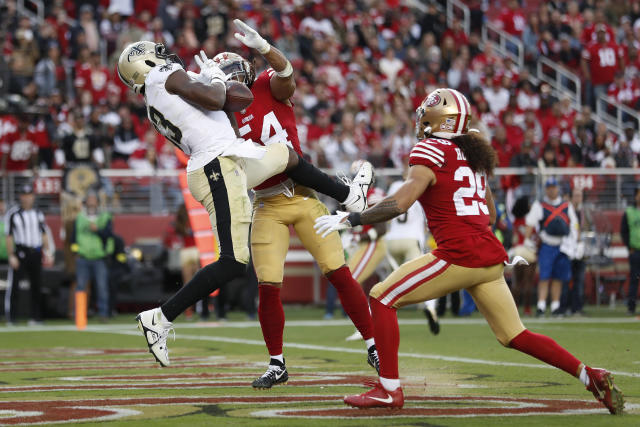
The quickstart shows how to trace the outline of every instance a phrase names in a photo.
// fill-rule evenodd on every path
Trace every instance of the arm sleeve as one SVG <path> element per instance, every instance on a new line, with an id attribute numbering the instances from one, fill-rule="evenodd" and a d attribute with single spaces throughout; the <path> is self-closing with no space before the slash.
<path id="1" fill-rule="evenodd" d="M 443 167 L 445 163 L 445 152 L 433 144 L 428 143 L 425 141 L 421 141 L 416 144 L 410 152 L 409 161 L 409 165 L 421 165 L 426 166 L 432 169 L 438 169 Z"/>
<path id="2" fill-rule="evenodd" d="M 628 249 L 630 246 L 630 234 L 628 224 L 627 213 L 625 212 L 622 217 L 620 227 L 620 231 L 621 237 L 625 245 Z"/>

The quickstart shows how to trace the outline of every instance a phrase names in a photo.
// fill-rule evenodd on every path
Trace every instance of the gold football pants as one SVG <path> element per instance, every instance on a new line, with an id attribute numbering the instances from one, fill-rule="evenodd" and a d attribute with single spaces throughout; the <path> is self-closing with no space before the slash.
<path id="1" fill-rule="evenodd" d="M 249 260 L 249 228 L 251 221 L 251 205 L 247 189 L 259 184 L 268 178 L 284 171 L 288 162 L 288 150 L 285 144 L 272 144 L 266 148 L 265 154 L 261 159 L 219 156 L 204 166 L 188 173 L 187 178 L 189 189 L 196 200 L 202 204 L 209 214 L 211 224 L 218 243 L 220 256 L 227 256 L 246 264 Z"/>
<path id="2" fill-rule="evenodd" d="M 326 274 L 339 268 L 345 264 L 344 254 L 339 234 L 334 232 L 324 238 L 317 234 L 314 228 L 315 218 L 330 214 L 324 204 L 319 201 L 313 191 L 296 184 L 293 197 L 288 197 L 283 194 L 255 199 L 254 204 L 253 218 L 251 234 L 251 248 L 254 266 L 259 282 L 282 283 L 283 279 L 285 258 L 289 247 L 289 224 L 293 226 L 304 247 L 308 250 L 317 262 L 322 272 Z"/>
<path id="3" fill-rule="evenodd" d="M 349 268 L 352 273 L 354 279 L 361 284 L 367 280 L 375 271 L 386 256 L 386 242 L 381 238 L 374 241 L 368 242 L 360 242 L 355 251 L 349 258 Z"/>
<path id="4" fill-rule="evenodd" d="M 404 238 L 402 239 L 396 239 L 386 240 L 387 249 L 390 254 L 398 264 L 401 264 L 416 258 L 423 254 L 422 253 L 418 239 Z"/>
<path id="5" fill-rule="evenodd" d="M 402 265 L 386 279 L 371 289 L 370 296 L 386 305 L 397 308 L 443 296 L 454 291 L 465 289 L 471 294 L 479 310 L 483 314 L 500 343 L 506 346 L 516 336 L 525 329 L 520 320 L 514 300 L 504 278 L 502 264 L 481 268 L 468 268 L 452 264 L 437 258 L 432 254 L 426 254 Z"/>

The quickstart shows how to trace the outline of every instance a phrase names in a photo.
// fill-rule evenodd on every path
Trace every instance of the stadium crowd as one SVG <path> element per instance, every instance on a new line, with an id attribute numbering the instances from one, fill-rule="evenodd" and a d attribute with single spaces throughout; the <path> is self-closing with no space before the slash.
<path id="1" fill-rule="evenodd" d="M 88 162 L 104 168 L 170 169 L 178 166 L 172 147 L 149 126 L 142 98 L 126 90 L 116 75 L 115 63 L 123 45 L 143 38 L 163 43 L 185 61 L 188 70 L 197 70 L 192 56 L 202 48 L 211 57 L 225 49 L 255 58 L 257 69 L 265 68 L 261 56 L 252 54 L 232 36 L 231 20 L 237 17 L 254 26 L 264 37 L 285 53 L 295 68 L 297 88 L 294 100 L 302 146 L 318 165 L 346 170 L 354 158 L 365 157 L 378 167 L 400 167 L 414 142 L 414 111 L 426 94 L 438 86 L 457 88 L 471 100 L 476 127 L 490 137 L 499 154 L 500 166 L 562 166 L 638 167 L 640 139 L 635 122 L 629 124 L 622 135 L 615 135 L 591 120 L 588 103 L 578 114 L 569 107 L 570 99 L 554 99 L 546 83 L 536 87 L 528 81 L 529 71 L 496 54 L 489 44 L 480 50 L 479 24 L 484 19 L 495 20 L 507 32 L 523 40 L 529 64 L 541 55 L 558 61 L 587 80 L 587 100 L 592 103 L 594 94 L 606 93 L 635 109 L 640 101 L 640 6 L 639 2 L 583 1 L 540 2 L 536 12 L 525 16 L 518 1 L 491 2 L 491 12 L 503 7 L 502 12 L 486 15 L 487 3 L 479 1 L 466 1 L 472 10 L 472 33 L 465 34 L 461 20 L 448 27 L 445 16 L 431 3 L 423 14 L 396 0 L 356 0 L 316 2 L 308 0 L 240 1 L 204 0 L 57 0 L 45 3 L 45 21 L 40 23 L 18 14 L 15 0 L 1 2 L 0 31 L 3 40 L 0 73 L 5 113 L 0 119 L 2 168 L 10 171 L 31 168 L 61 168 L 70 163 Z"/>

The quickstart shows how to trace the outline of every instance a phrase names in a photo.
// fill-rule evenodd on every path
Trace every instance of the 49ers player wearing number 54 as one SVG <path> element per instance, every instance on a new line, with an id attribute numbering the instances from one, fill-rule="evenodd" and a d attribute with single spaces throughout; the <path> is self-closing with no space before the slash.
<path id="1" fill-rule="evenodd" d="M 396 308 L 441 296 L 465 288 L 472 296 L 500 343 L 528 354 L 579 378 L 594 395 L 613 414 L 621 414 L 624 406 L 623 394 L 613 383 L 613 376 L 607 370 L 588 367 L 549 337 L 528 331 L 521 323 L 515 303 L 503 276 L 503 263 L 508 259 L 504 249 L 488 227 L 496 216 L 492 195 L 487 183 L 496 162 L 496 155 L 490 145 L 475 132 L 469 133 L 470 112 L 469 103 L 463 95 L 452 89 L 438 89 L 428 95 L 417 110 L 416 130 L 419 141 L 412 149 L 409 160 L 410 169 L 404 184 L 377 205 L 360 213 L 345 213 L 319 218 L 315 226 L 321 234 L 358 225 L 386 221 L 403 213 L 417 200 L 422 204 L 438 248 L 432 252 L 405 263 L 372 289 L 370 302 L 380 365 L 380 380 L 372 390 L 359 395 L 345 397 L 345 403 L 355 407 L 403 407 L 404 399 L 399 379 L 398 362 L 399 333 Z"/>
<path id="2" fill-rule="evenodd" d="M 312 254 L 322 271 L 337 289 L 343 307 L 364 338 L 368 348 L 367 362 L 377 369 L 378 362 L 373 337 L 372 323 L 365 295 L 346 265 L 340 238 L 337 232 L 331 233 L 326 240 L 315 234 L 313 227 L 315 219 L 328 213 L 327 208 L 318 200 L 314 191 L 306 187 L 295 183 L 284 173 L 271 177 L 255 187 L 255 196 L 251 234 L 251 249 L 259 286 L 259 319 L 270 359 L 267 371 L 253 382 L 253 388 L 270 388 L 274 385 L 285 383 L 288 377 L 283 355 L 283 332 L 285 320 L 280 294 L 283 279 L 284 261 L 289 247 L 289 225 L 293 226 L 306 249 Z M 266 146 L 276 143 L 284 143 L 301 155 L 294 113 L 290 99 L 295 89 L 292 66 L 283 54 L 264 40 L 257 32 L 237 18 L 234 23 L 239 32 L 234 36 L 248 47 L 256 49 L 264 57 L 271 67 L 256 77 L 253 65 L 237 54 L 226 52 L 217 55 L 212 59 L 230 79 L 235 79 L 249 86 L 254 96 L 253 104 L 235 115 L 241 136 Z M 355 181 L 372 167 L 367 161 L 357 169 Z M 367 189 L 372 181 L 367 178 Z"/>

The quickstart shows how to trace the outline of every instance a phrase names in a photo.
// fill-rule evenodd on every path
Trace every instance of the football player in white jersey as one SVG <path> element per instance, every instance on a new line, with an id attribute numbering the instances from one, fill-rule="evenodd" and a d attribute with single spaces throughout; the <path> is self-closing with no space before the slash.
<path id="1" fill-rule="evenodd" d="M 405 213 L 392 219 L 389 223 L 388 230 L 384 237 L 387 245 L 387 251 L 396 264 L 394 269 L 403 264 L 422 255 L 425 247 L 426 232 L 425 231 L 425 223 L 426 219 L 422 208 L 418 202 L 415 202 Z M 440 330 L 440 326 L 436 311 L 436 299 L 424 301 L 423 310 L 428 321 L 430 330 L 432 334 L 437 335 Z M 388 193 L 393 194 L 402 186 L 403 181 L 399 180 L 392 183 L 389 188 Z"/>
<path id="2" fill-rule="evenodd" d="M 285 172 L 296 182 L 330 196 L 341 202 L 351 211 L 360 211 L 366 208 L 366 194 L 373 178 L 372 166 L 366 162 L 349 185 L 335 180 L 315 168 L 283 143 L 275 143 L 263 148 L 238 137 L 238 129 L 232 112 L 224 110 L 227 89 L 226 76 L 203 52 L 196 60 L 202 71 L 198 74 L 185 72 L 181 59 L 168 53 L 163 45 L 148 41 L 141 41 L 127 45 L 120 56 L 117 68 L 120 79 L 135 92 L 144 95 L 149 119 L 160 133 L 190 157 L 187 167 L 187 180 L 191 194 L 207 209 L 219 246 L 219 260 L 199 270 L 189 282 L 160 307 L 140 313 L 137 319 L 151 352 L 162 366 L 170 365 L 166 341 L 172 326 L 172 321 L 187 308 L 225 283 L 244 274 L 249 258 L 248 238 L 251 219 L 251 205 L 247 191 L 275 174 Z"/>

